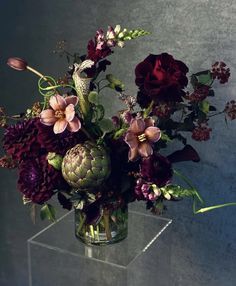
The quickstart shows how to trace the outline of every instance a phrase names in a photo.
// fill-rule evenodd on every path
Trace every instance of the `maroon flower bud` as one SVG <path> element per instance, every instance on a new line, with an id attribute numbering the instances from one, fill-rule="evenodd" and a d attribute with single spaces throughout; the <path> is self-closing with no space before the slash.
<path id="1" fill-rule="evenodd" d="M 23 71 L 27 69 L 27 67 L 28 63 L 23 59 L 15 57 L 13 58 L 9 58 L 7 62 L 8 65 L 12 68 L 19 71 Z"/>

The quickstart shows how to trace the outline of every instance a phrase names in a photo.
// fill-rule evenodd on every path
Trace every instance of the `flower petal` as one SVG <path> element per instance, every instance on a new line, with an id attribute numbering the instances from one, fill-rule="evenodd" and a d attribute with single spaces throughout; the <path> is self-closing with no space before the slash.
<path id="1" fill-rule="evenodd" d="M 144 131 L 145 127 L 145 123 L 143 119 L 142 118 L 138 118 L 138 119 L 135 118 L 131 120 L 130 126 L 129 130 L 135 134 L 142 133 Z"/>
<path id="2" fill-rule="evenodd" d="M 66 108 L 64 113 L 66 117 L 66 119 L 68 122 L 72 121 L 75 116 L 74 104 L 73 106 L 73 104 L 69 104 Z"/>
<path id="3" fill-rule="evenodd" d="M 56 121 L 57 119 L 55 118 L 55 114 L 54 110 L 50 109 L 45 109 L 47 110 L 43 110 L 40 114 L 40 122 L 44 124 L 45 125 L 49 126 L 53 125 Z"/>
<path id="4" fill-rule="evenodd" d="M 157 142 L 161 137 L 161 132 L 159 128 L 155 127 L 149 127 L 145 130 L 145 134 L 149 141 L 153 142 Z"/>
<path id="5" fill-rule="evenodd" d="M 128 144 L 130 148 L 136 148 L 138 145 L 138 140 L 136 136 L 136 135 L 129 131 L 126 133 L 125 139 L 124 139 L 127 144 Z"/>
<path id="6" fill-rule="evenodd" d="M 70 96 L 67 96 L 65 99 L 67 105 L 72 104 L 75 106 L 78 104 L 78 100 L 79 100 L 77 96 L 72 96 L 74 95 Z"/>
<path id="7" fill-rule="evenodd" d="M 134 161 L 138 159 L 139 155 L 138 148 L 131 148 L 129 151 L 128 157 L 130 161 Z"/>
<path id="8" fill-rule="evenodd" d="M 74 119 L 72 121 L 68 122 L 68 124 L 67 129 L 72 132 L 77 132 L 81 127 L 81 123 L 79 119 L 80 118 L 74 117 Z"/>
<path id="9" fill-rule="evenodd" d="M 60 95 L 56 94 L 58 95 L 51 96 L 50 100 L 49 101 L 51 107 L 55 110 L 63 110 L 65 109 L 67 104 L 66 103 L 65 99 Z"/>
<path id="10" fill-rule="evenodd" d="M 61 120 L 57 120 L 55 123 L 53 130 L 55 134 L 62 133 L 66 128 L 68 124 L 69 123 L 65 120 L 67 119 L 59 119 Z"/>
<path id="11" fill-rule="evenodd" d="M 151 146 L 148 142 L 143 142 L 139 144 L 138 150 L 139 154 L 143 157 L 148 157 L 152 155 L 153 154 L 153 150 Z"/>
<path id="12" fill-rule="evenodd" d="M 145 127 L 148 128 L 146 127 L 154 126 L 154 121 L 155 123 L 154 119 L 153 119 L 149 117 L 144 119 L 145 123 Z"/>

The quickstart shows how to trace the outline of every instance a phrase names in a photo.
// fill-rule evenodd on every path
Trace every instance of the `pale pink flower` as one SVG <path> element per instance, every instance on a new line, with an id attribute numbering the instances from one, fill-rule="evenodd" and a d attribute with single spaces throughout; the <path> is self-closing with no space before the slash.
<path id="1" fill-rule="evenodd" d="M 50 97 L 49 103 L 52 109 L 48 109 L 44 110 L 40 113 L 40 121 L 45 125 L 50 126 L 54 125 L 53 130 L 55 134 L 61 133 L 66 129 L 67 129 L 72 132 L 77 132 L 81 127 L 81 123 L 79 119 L 75 115 L 75 108 L 73 108 L 77 105 L 78 101 L 78 97 L 76 96 L 70 96 L 64 97 L 58 94 Z"/>
<path id="2" fill-rule="evenodd" d="M 154 120 L 150 118 L 142 119 L 144 118 L 135 118 L 131 120 L 129 129 L 128 130 L 125 137 L 125 142 L 129 145 L 130 149 L 129 154 L 129 160 L 132 161 L 136 160 L 139 156 L 144 157 L 148 157 L 152 155 L 153 153 L 152 145 L 159 140 L 161 136 L 161 132 L 160 129 L 154 126 Z"/>

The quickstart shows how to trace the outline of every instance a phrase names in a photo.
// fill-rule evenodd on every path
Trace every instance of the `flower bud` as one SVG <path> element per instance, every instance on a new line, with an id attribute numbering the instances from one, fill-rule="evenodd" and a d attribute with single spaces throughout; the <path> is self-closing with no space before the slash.
<path id="1" fill-rule="evenodd" d="M 61 167 L 63 158 L 62 156 L 57 154 L 53 152 L 49 152 L 47 156 L 48 163 L 53 166 L 56 170 L 61 170 Z"/>
<path id="2" fill-rule="evenodd" d="M 19 71 L 23 71 L 27 69 L 27 65 L 28 65 L 26 61 L 25 60 L 20 58 L 14 57 L 15 58 L 10 58 L 7 60 L 7 64 L 12 68 Z"/>

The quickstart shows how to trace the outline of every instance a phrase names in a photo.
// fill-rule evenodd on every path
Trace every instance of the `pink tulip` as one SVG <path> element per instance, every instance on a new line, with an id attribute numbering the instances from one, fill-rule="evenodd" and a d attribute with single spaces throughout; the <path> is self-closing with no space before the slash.
<path id="1" fill-rule="evenodd" d="M 52 96 L 49 101 L 49 103 L 52 109 L 47 109 L 42 111 L 40 115 L 40 121 L 45 125 L 50 126 L 54 125 L 53 130 L 55 134 L 61 133 L 66 129 L 67 129 L 72 132 L 77 132 L 81 127 L 81 123 L 79 119 L 75 115 L 75 108 L 73 108 L 77 105 L 78 101 L 78 97 L 76 96 L 70 96 L 64 97 L 60 95 L 56 95 Z"/>
<path id="2" fill-rule="evenodd" d="M 130 149 L 129 154 L 129 160 L 131 161 L 135 161 L 139 156 L 144 157 L 148 157 L 152 155 L 153 153 L 152 144 L 160 139 L 161 135 L 161 132 L 159 128 L 155 127 L 154 126 L 154 120 L 150 118 L 142 119 L 144 118 L 135 118 L 131 120 L 130 126 L 126 134 L 125 138 L 125 142 L 129 145 Z"/>

